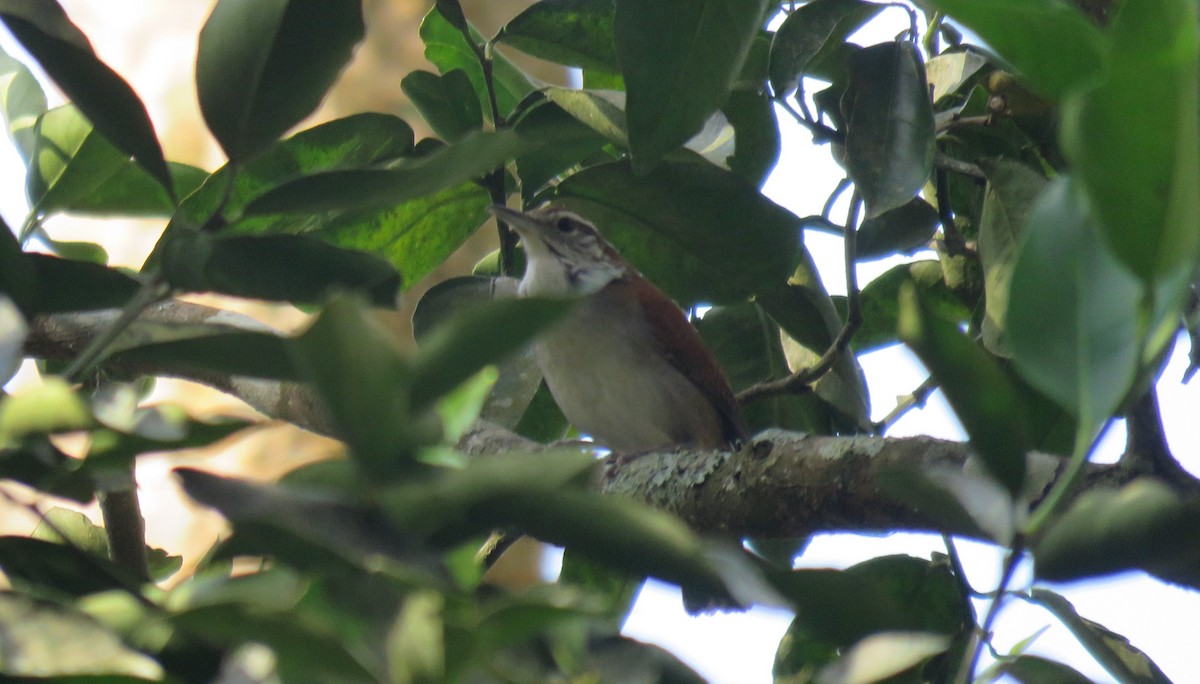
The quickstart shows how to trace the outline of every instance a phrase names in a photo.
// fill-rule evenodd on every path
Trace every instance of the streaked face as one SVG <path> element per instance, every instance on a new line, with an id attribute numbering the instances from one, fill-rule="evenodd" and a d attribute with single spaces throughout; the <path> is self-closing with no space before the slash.
<path id="1" fill-rule="evenodd" d="M 510 225 L 518 234 L 527 252 L 527 270 L 519 289 L 521 295 L 580 297 L 595 293 L 614 280 L 623 276 L 628 268 L 615 249 L 604 240 L 592 224 L 575 213 L 557 207 L 549 206 L 522 213 L 499 207 L 492 207 L 493 213 Z"/>

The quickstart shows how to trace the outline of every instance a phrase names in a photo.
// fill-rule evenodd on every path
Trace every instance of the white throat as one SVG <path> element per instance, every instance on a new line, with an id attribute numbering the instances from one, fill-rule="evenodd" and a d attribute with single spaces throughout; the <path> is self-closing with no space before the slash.
<path id="1" fill-rule="evenodd" d="M 585 268 L 573 271 L 569 271 L 560 260 L 551 254 L 531 254 L 527 264 L 525 273 L 518 287 L 518 296 L 531 296 L 561 298 L 572 298 L 585 297 L 601 290 L 613 281 L 625 275 L 625 269 L 606 262 L 594 263 Z"/>

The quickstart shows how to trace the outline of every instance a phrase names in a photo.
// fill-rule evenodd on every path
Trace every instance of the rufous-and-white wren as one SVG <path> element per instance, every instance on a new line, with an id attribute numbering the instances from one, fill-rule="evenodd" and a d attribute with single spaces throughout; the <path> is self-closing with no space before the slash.
<path id="1" fill-rule="evenodd" d="M 682 444 L 705 448 L 729 448 L 746 437 L 735 396 L 713 354 L 678 306 L 629 264 L 589 221 L 576 214 L 553 205 L 522 213 L 500 205 L 492 205 L 491 212 L 517 232 L 526 251 L 526 271 L 517 289 L 520 296 L 581 299 L 565 318 L 541 336 L 535 345 L 535 357 L 555 400 L 571 424 L 609 448 L 628 454 Z"/>

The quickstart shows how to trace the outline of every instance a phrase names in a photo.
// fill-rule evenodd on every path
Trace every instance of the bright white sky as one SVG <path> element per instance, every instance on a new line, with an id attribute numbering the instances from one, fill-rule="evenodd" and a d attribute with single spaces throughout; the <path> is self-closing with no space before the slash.
<path id="1" fill-rule="evenodd" d="M 774 652 L 791 616 L 779 611 L 755 610 L 748 613 L 690 617 L 683 612 L 677 590 L 651 582 L 644 590 L 624 630 L 628 635 L 665 646 L 717 684 L 752 684 L 769 681 Z M 1150 655 L 1169 677 L 1178 682 L 1200 681 L 1200 666 L 1195 665 L 1194 638 L 1200 631 L 1200 593 L 1170 587 L 1137 573 L 1113 579 L 1054 588 L 1069 597 L 1081 614 L 1122 635 Z M 810 136 L 780 111 L 784 154 L 763 192 L 801 217 L 818 212 L 843 172 L 830 160 L 827 148 L 812 145 Z M 997 643 L 1005 648 L 1050 625 L 1031 650 L 1069 663 L 1100 683 L 1113 680 L 1047 613 L 1018 602 L 1010 604 L 999 619 Z M 1172 448 L 1190 470 L 1199 473 L 1200 422 L 1194 419 L 1200 402 L 1200 382 L 1187 386 L 1178 384 L 1187 363 L 1185 339 L 1175 351 L 1159 385 L 1163 417 Z M 877 556 L 903 552 L 923 558 L 943 549 L 939 537 L 899 534 L 881 538 L 829 535 L 816 538 L 798 562 L 799 567 L 844 567 Z M 893 407 L 895 397 L 910 393 L 927 375 L 906 350 L 892 348 L 861 357 L 873 403 L 873 418 L 879 419 Z M 912 410 L 889 431 L 889 436 L 928 435 L 959 440 L 965 437 L 938 392 L 923 410 Z M 24 218 L 23 167 L 5 138 L 0 147 L 0 212 L 12 227 Z M 808 233 L 805 240 L 831 293 L 845 293 L 840 240 L 822 233 Z M 995 587 L 1002 558 L 994 547 L 965 541 L 959 545 L 972 585 L 983 591 Z M 908 22 L 898 10 L 887 10 L 880 21 L 855 37 L 863 45 L 891 39 Z M 861 285 L 901 261 L 891 260 L 860 265 L 858 274 Z M 1115 429 L 1102 450 L 1111 459 L 1123 446 L 1123 431 Z M 1014 586 L 1028 586 L 1027 569 Z"/>

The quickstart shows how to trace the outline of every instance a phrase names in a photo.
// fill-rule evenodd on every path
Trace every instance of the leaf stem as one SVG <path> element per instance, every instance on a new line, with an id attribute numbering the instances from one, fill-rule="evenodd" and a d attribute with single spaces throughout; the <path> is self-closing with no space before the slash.
<path id="1" fill-rule="evenodd" d="M 990 644 L 993 627 L 1007 594 L 1009 586 L 1024 553 L 1025 546 L 1023 537 L 1017 536 L 1005 559 L 1001 578 L 994 596 L 983 621 L 973 635 L 954 681 L 960 684 L 969 684 L 978 665 L 985 644 Z"/>

